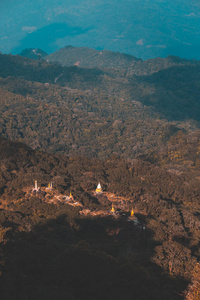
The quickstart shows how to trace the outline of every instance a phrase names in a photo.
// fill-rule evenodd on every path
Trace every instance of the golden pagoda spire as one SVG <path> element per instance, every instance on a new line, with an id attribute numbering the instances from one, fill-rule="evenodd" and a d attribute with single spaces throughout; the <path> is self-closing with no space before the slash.
<path id="1" fill-rule="evenodd" d="M 48 185 L 48 189 L 52 189 L 52 182 L 49 182 Z"/>
<path id="2" fill-rule="evenodd" d="M 112 207 L 111 212 L 114 213 L 115 211 L 113 204 L 112 203 Z"/>
<path id="3" fill-rule="evenodd" d="M 131 211 L 131 216 L 134 216 L 134 212 L 133 207 Z"/>

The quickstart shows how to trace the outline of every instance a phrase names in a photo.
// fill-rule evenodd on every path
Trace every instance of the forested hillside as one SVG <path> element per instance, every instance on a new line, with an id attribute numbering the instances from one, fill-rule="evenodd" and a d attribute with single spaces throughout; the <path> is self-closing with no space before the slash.
<path id="1" fill-rule="evenodd" d="M 188 61 L 173 57 L 144 61 L 117 53 L 107 52 L 97 53 L 87 62 L 88 49 L 77 49 L 68 66 L 11 55 L 0 55 L 0 221 L 0 285 L 2 299 L 28 299 L 32 294 L 32 299 L 71 299 L 75 300 L 94 299 L 133 299 L 133 295 L 138 300 L 175 300 L 192 297 L 199 292 L 198 272 L 200 223 L 199 219 L 200 211 L 200 148 L 199 111 L 200 68 L 198 61 Z M 81 63 L 74 66 L 79 50 L 83 51 Z M 94 193 L 98 182 L 102 184 L 103 194 Z M 36 179 L 40 189 L 33 188 Z M 50 181 L 54 187 L 49 189 Z"/>
<path id="2" fill-rule="evenodd" d="M 199 146 L 199 103 L 198 99 L 199 89 L 199 62 L 174 59 L 165 59 L 165 66 L 160 65 L 161 71 L 155 72 L 156 60 L 151 62 L 152 66 L 149 75 L 134 75 L 125 70 L 107 69 L 86 69 L 75 67 L 63 67 L 57 64 L 52 64 L 42 61 L 32 60 L 18 56 L 0 55 L 0 62 L 1 66 L 0 73 L 0 82 L 1 96 L 0 100 L 1 110 L 0 120 L 1 124 L 1 136 L 9 139 L 22 141 L 36 149 L 41 149 L 54 153 L 59 152 L 71 155 L 79 154 L 91 157 L 97 156 L 104 158 L 112 154 L 119 155 L 128 158 L 133 158 L 141 155 L 150 161 L 169 160 L 175 160 L 173 155 L 169 157 L 170 153 L 180 151 L 178 157 L 184 160 L 190 159 L 188 155 L 190 145 L 197 150 Z M 182 148 L 182 139 L 178 138 L 185 135 L 185 140 L 190 140 L 189 144 Z M 194 165 L 198 160 L 198 149 L 192 158 Z M 170 148 L 174 137 L 178 142 Z M 171 67 L 170 62 L 175 65 Z"/>
<path id="3" fill-rule="evenodd" d="M 0 139 L 1 172 L 0 170 L 1 183 L 0 205 L 1 271 L 0 282 L 2 299 L 13 299 L 15 295 L 20 299 L 25 299 L 31 292 L 33 299 L 42 298 L 55 299 L 55 295 L 59 295 L 60 299 L 65 299 L 66 295 L 73 299 L 85 299 L 85 295 L 90 299 L 122 299 L 125 294 L 127 299 L 131 299 L 133 290 L 138 299 L 182 299 L 183 294 L 195 271 L 200 254 L 199 247 L 200 222 L 199 191 L 198 179 L 192 176 L 186 171 L 180 174 L 157 167 L 149 163 L 138 160 L 127 162 L 114 156 L 107 160 L 89 159 L 82 157 L 66 157 L 58 154 L 54 156 L 40 151 L 35 151 L 20 143 L 15 143 Z M 104 190 L 129 199 L 129 206 L 134 208 L 137 217 L 143 225 L 137 226 L 130 222 L 123 216 L 118 218 L 112 217 L 81 217 L 80 212 L 84 209 L 89 209 L 95 212 L 112 209 L 109 201 L 102 205 L 93 193 L 99 180 Z M 69 195 L 70 190 L 75 198 L 83 207 L 75 207 L 62 203 L 56 205 L 47 203 L 42 200 L 46 192 L 39 192 L 28 196 L 25 191 L 32 188 L 36 178 L 39 186 L 47 186 L 49 181 L 53 181 L 53 191 L 57 191 L 62 195 Z M 94 268 L 99 271 L 94 273 Z"/>

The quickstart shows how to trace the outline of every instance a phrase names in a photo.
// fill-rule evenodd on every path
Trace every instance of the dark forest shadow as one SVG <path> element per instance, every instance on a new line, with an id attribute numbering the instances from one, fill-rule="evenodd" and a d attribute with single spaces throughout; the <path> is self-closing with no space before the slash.
<path id="1" fill-rule="evenodd" d="M 140 100 L 144 105 L 151 106 L 156 112 L 160 114 L 165 118 L 170 121 L 184 121 L 190 119 L 197 121 L 199 121 L 200 105 L 199 99 L 198 97 L 200 89 L 199 81 L 200 69 L 199 64 L 197 63 L 192 65 L 178 66 L 174 66 L 167 69 L 161 70 L 151 75 L 141 76 L 139 79 L 140 84 L 143 84 L 143 89 L 149 91 L 145 96 L 141 95 Z M 150 92 L 153 87 L 154 92 Z"/>
<path id="2" fill-rule="evenodd" d="M 43 299 L 54 300 L 70 299 L 75 300 L 85 299 L 90 300 L 111 299 L 144 299 L 165 300 L 182 299 L 180 293 L 186 287 L 181 279 L 171 277 L 163 273 L 161 268 L 150 261 L 156 244 L 151 231 L 140 228 L 125 220 L 117 220 L 111 217 L 101 218 L 86 218 L 70 220 L 67 215 L 61 215 L 55 219 L 45 220 L 41 224 L 34 227 L 31 231 L 14 234 L 7 245 L 0 246 L 4 257 L 4 267 L 1 278 L 1 300 Z"/>

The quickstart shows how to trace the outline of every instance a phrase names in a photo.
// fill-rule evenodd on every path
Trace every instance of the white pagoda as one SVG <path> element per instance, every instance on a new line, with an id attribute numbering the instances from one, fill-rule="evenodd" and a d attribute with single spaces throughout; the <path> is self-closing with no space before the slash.
<path id="1" fill-rule="evenodd" d="M 99 182 L 96 189 L 96 193 L 102 193 L 103 191 L 100 183 Z"/>
<path id="2" fill-rule="evenodd" d="M 35 180 L 35 186 L 33 190 L 34 191 L 38 192 L 37 191 L 39 190 L 37 180 Z"/>

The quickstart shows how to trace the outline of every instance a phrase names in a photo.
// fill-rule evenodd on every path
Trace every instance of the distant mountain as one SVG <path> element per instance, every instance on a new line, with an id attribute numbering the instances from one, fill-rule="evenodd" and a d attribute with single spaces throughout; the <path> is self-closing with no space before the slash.
<path id="1" fill-rule="evenodd" d="M 48 62 L 57 62 L 63 66 L 74 66 L 90 68 L 105 68 L 126 69 L 132 67 L 139 61 L 142 60 L 133 56 L 116 52 L 108 51 L 104 50 L 100 51 L 84 47 L 78 47 L 68 46 L 56 52 L 49 55 L 45 58 Z"/>
<path id="2" fill-rule="evenodd" d="M 44 58 L 47 62 L 54 62 L 58 63 L 62 66 L 76 66 L 82 68 L 115 69 L 124 72 L 124 74 L 129 75 L 133 74 L 138 75 L 149 75 L 162 70 L 168 69 L 175 66 L 195 65 L 198 64 L 198 60 L 190 60 L 182 59 L 178 57 L 174 56 L 167 56 L 167 58 L 158 58 L 142 61 L 142 59 L 137 58 L 133 56 L 122 53 L 104 50 L 100 51 L 93 49 L 85 47 L 79 47 L 67 46 L 61 49 L 60 50 L 49 55 Z"/>
<path id="3" fill-rule="evenodd" d="M 47 53 L 40 49 L 39 49 L 29 48 L 31 49 L 26 49 L 24 50 L 20 53 L 18 55 L 32 59 L 35 59 L 40 60 L 44 58 L 44 57 L 48 55 Z"/>

